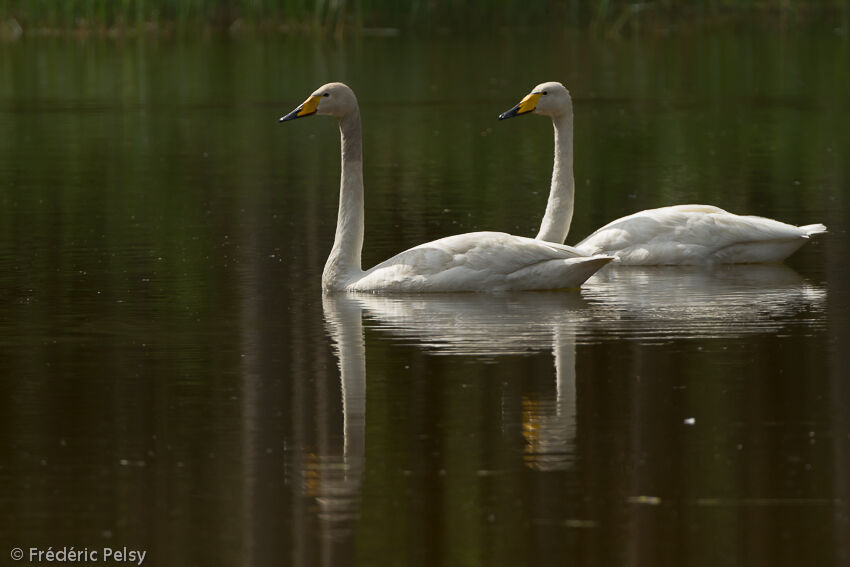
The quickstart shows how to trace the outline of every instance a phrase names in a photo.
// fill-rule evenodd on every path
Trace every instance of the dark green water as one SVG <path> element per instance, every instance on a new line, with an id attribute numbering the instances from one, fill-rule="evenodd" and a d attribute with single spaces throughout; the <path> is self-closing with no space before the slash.
<path id="1" fill-rule="evenodd" d="M 846 229 L 850 216 L 850 42 L 828 28 L 817 34 L 723 35 L 620 42 L 541 36 L 431 41 L 394 38 L 335 44 L 309 40 L 83 41 L 40 39 L 0 45 L 0 551 L 35 548 L 146 549 L 145 565 L 765 565 L 847 565 L 850 557 L 850 248 Z M 426 240 L 481 228 L 534 236 L 544 207 L 552 160 L 552 126 L 535 116 L 499 123 L 495 118 L 542 80 L 562 80 L 575 96 L 577 204 L 569 244 L 613 218 L 658 205 L 701 202 L 799 224 L 824 222 L 831 231 L 778 266 L 695 269 L 615 269 L 596 275 L 579 293 L 322 298 L 318 283 L 336 223 L 339 147 L 334 121 L 319 117 L 279 125 L 276 120 L 327 80 L 344 80 L 358 92 L 364 124 L 367 215 L 364 267 Z"/>

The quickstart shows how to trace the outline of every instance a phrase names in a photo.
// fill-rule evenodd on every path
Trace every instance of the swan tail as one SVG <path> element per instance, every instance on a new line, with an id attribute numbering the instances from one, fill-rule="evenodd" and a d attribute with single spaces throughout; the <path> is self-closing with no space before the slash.
<path id="1" fill-rule="evenodd" d="M 823 224 L 818 223 L 814 224 L 806 225 L 798 227 L 805 232 L 806 236 L 810 236 L 827 232 L 827 227 Z"/>
<path id="2" fill-rule="evenodd" d="M 570 267 L 566 280 L 573 282 L 563 286 L 565 288 L 575 288 L 579 287 L 589 278 L 600 269 L 615 259 L 613 256 L 599 255 L 583 258 L 575 258 L 567 260 Z"/>
<path id="3" fill-rule="evenodd" d="M 599 269 L 613 260 L 612 256 L 597 255 L 592 256 L 542 261 L 513 272 L 508 278 L 510 285 L 509 289 L 520 290 L 567 289 L 578 288 Z"/>

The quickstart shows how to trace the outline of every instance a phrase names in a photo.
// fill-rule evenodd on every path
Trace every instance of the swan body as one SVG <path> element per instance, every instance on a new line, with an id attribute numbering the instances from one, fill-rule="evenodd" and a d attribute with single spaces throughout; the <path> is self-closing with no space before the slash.
<path id="1" fill-rule="evenodd" d="M 474 232 L 447 237 L 420 245 L 400 253 L 366 271 L 361 270 L 361 257 L 364 229 L 362 146 L 360 115 L 356 97 L 351 89 L 342 83 L 329 83 L 319 88 L 303 103 L 279 120 L 286 121 L 314 114 L 326 114 L 338 118 L 341 140 L 341 162 L 340 200 L 334 244 L 323 271 L 322 288 L 326 291 L 419 292 L 496 291 L 560 289 L 578 287 L 597 270 L 612 260 L 612 256 L 590 256 L 570 246 L 498 232 Z"/>
<path id="2" fill-rule="evenodd" d="M 626 265 L 689 265 L 705 263 L 766 263 L 782 261 L 814 236 L 827 230 L 823 224 L 796 226 L 761 217 L 736 215 L 714 206 L 693 204 L 646 210 L 611 221 L 574 246 L 582 253 L 613 255 L 618 263 Z M 574 196 L 573 151 L 573 118 L 572 101 L 568 90 L 559 82 L 547 82 L 537 86 L 515 107 L 499 116 L 499 120 L 529 113 L 551 116 L 555 132 L 555 157 L 550 192 L 545 213 L 537 239 L 560 243 L 566 239 L 572 219 Z"/>
<path id="3" fill-rule="evenodd" d="M 576 245 L 578 249 L 590 254 L 614 254 L 620 263 L 630 265 L 685 265 L 709 262 L 720 263 L 757 263 L 780 262 L 806 243 L 811 235 L 827 231 L 823 224 L 808 225 L 799 227 L 763 217 L 737 215 L 709 205 L 678 205 L 641 211 L 618 219 L 600 228 Z"/>
<path id="4" fill-rule="evenodd" d="M 577 287 L 612 258 L 605 256 L 589 257 L 569 247 L 499 232 L 474 232 L 444 238 L 423 244 L 400 253 L 364 272 L 348 274 L 340 288 L 352 291 L 424 292 L 439 291 L 490 291 L 533 290 Z"/>

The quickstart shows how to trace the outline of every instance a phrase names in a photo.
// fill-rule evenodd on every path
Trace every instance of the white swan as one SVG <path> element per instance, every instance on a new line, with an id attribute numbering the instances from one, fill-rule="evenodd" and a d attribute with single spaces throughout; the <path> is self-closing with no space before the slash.
<path id="1" fill-rule="evenodd" d="M 361 270 L 361 255 L 364 231 L 363 180 L 361 126 L 359 107 L 353 91 L 343 83 L 329 83 L 319 88 L 303 103 L 294 110 L 281 118 L 281 122 L 315 114 L 329 115 L 338 119 L 341 138 L 341 168 L 340 199 L 334 244 L 323 271 L 322 286 L 324 290 L 418 292 L 533 290 L 578 287 L 597 270 L 614 258 L 607 256 L 590 256 L 571 247 L 497 232 L 477 232 L 451 236 L 420 245 L 402 252 L 366 271 Z"/>
<path id="2" fill-rule="evenodd" d="M 827 231 L 823 224 L 796 226 L 761 217 L 736 215 L 714 206 L 690 204 L 644 210 L 608 223 L 577 244 L 575 248 L 587 254 L 608 254 L 616 256 L 619 263 L 633 265 L 683 265 L 709 262 L 724 263 L 757 263 L 781 261 L 807 242 L 810 236 Z M 515 107 L 499 116 L 500 120 L 529 113 L 552 117 L 555 134 L 555 157 L 550 192 L 545 213 L 537 239 L 560 243 L 565 241 L 573 213 L 574 189 L 573 164 L 573 114 L 571 97 L 567 89 L 559 82 L 547 82 L 537 86 Z"/>

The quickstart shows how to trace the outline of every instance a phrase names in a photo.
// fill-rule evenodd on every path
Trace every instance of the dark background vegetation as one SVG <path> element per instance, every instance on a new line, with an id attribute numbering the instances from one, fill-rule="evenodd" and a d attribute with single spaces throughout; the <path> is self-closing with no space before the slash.
<path id="1" fill-rule="evenodd" d="M 846 28 L 850 19 L 850 2 L 843 0 L 661 0 L 650 2 L 637 2 L 629 0 L 542 0 L 532 2 L 525 0 L 271 0 L 0 0 L 0 17 L 7 36 L 17 37 L 24 33 L 139 33 L 184 32 L 192 30 L 229 30 L 234 32 L 275 31 L 291 33 L 394 33 L 402 30 L 431 33 L 513 30 L 545 24 L 585 29 L 601 34 L 641 33 L 662 34 L 695 27 L 757 24 L 781 27 L 807 25 L 827 19 L 835 19 Z"/>

